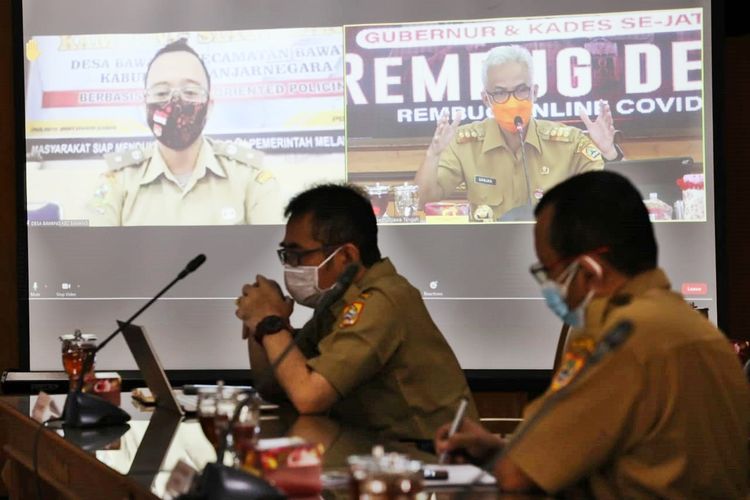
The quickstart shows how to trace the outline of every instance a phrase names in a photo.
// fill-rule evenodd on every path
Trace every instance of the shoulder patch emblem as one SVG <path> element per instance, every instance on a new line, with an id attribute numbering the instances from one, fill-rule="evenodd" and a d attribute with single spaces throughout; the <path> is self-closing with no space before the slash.
<path id="1" fill-rule="evenodd" d="M 263 184 L 272 179 L 273 179 L 273 174 L 270 172 L 266 170 L 262 170 L 256 177 L 255 179 L 259 184 Z"/>
<path id="2" fill-rule="evenodd" d="M 596 146 L 590 144 L 583 148 L 582 147 L 581 153 L 587 158 L 592 161 L 602 160 L 602 154 Z"/>
<path id="3" fill-rule="evenodd" d="M 571 343 L 563 358 L 560 367 L 555 375 L 551 385 L 551 390 L 554 392 L 564 387 L 582 370 L 586 363 L 595 346 L 595 342 L 592 337 L 584 335 L 571 340 Z"/>
<path id="4" fill-rule="evenodd" d="M 341 320 L 339 324 L 339 328 L 343 328 L 355 325 L 359 319 L 360 316 L 364 308 L 364 302 L 357 300 L 348 305 L 345 309 Z"/>
<path id="5" fill-rule="evenodd" d="M 578 373 L 579 373 L 585 364 L 586 358 L 579 353 L 568 352 L 565 355 L 551 385 L 551 389 L 553 392 L 559 390 L 567 385 L 574 377 Z"/>

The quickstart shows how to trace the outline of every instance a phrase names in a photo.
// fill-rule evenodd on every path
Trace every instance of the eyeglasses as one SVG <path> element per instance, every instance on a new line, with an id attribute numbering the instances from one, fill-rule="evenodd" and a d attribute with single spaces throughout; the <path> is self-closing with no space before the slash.
<path id="1" fill-rule="evenodd" d="M 517 100 L 528 100 L 531 95 L 531 88 L 524 84 L 523 84 L 510 91 L 498 90 L 493 92 L 485 91 L 492 101 L 498 104 L 502 104 L 508 101 L 508 100 L 512 94 Z"/>
<path id="2" fill-rule="evenodd" d="M 303 258 L 317 252 L 326 252 L 337 248 L 341 246 L 341 244 L 333 244 L 331 245 L 325 245 L 312 249 L 305 250 L 281 247 L 282 248 L 277 249 L 277 254 L 282 264 L 294 267 L 299 266 Z"/>
<path id="3" fill-rule="evenodd" d="M 570 259 L 561 259 L 556 261 L 548 267 L 543 265 L 540 261 L 530 266 L 529 271 L 536 281 L 540 285 L 550 280 L 550 269 Z"/>
<path id="4" fill-rule="evenodd" d="M 147 103 L 164 103 L 170 101 L 175 94 L 183 100 L 187 102 L 200 103 L 204 102 L 208 96 L 208 91 L 199 85 L 186 85 L 181 87 L 173 88 L 167 85 L 154 85 L 146 90 L 145 97 Z"/>

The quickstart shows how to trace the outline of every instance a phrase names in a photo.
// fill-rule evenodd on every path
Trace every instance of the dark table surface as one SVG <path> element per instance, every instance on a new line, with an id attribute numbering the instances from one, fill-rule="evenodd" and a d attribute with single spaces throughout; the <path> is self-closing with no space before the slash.
<path id="1" fill-rule="evenodd" d="M 170 473 L 180 459 L 200 472 L 207 463 L 216 461 L 216 452 L 204 434 L 197 419 L 189 415 L 184 417 L 168 412 L 141 405 L 132 399 L 130 393 L 122 393 L 121 407 L 131 415 L 131 420 L 126 427 L 112 427 L 87 431 L 65 430 L 52 424 L 47 432 L 54 432 L 83 449 L 110 468 L 150 489 L 157 496 L 162 497 Z M 359 428 L 355 424 L 337 421 L 329 417 L 300 415 L 289 409 L 283 407 L 274 410 L 261 412 L 260 439 L 288 436 L 298 436 L 310 442 L 323 444 L 325 451 L 323 458 L 323 498 L 348 498 L 348 479 L 347 456 L 370 454 L 374 445 L 382 445 L 386 452 L 399 452 L 427 464 L 436 464 L 437 456 L 423 450 L 414 443 L 388 440 L 375 433 Z M 507 494 L 499 495 L 494 486 L 456 487 L 431 483 L 426 484 L 425 498 L 506 498 Z M 52 417 L 47 404 L 34 410 L 38 396 L 1 396 L 0 403 L 13 408 L 23 414 L 40 421 Z M 51 395 L 52 400 L 60 411 L 64 405 L 65 395 Z"/>

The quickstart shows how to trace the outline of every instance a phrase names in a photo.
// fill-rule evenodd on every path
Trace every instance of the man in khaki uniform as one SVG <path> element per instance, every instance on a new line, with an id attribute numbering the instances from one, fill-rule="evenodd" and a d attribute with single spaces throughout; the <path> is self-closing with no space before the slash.
<path id="1" fill-rule="evenodd" d="M 315 316 L 296 335 L 289 324 L 293 300 L 282 298 L 279 286 L 259 275 L 255 284 L 244 286 L 236 314 L 243 322 L 256 384 L 266 396 L 271 389 L 267 383 L 273 377 L 300 413 L 330 412 L 332 416 L 381 432 L 386 436 L 401 439 L 430 439 L 443 421 L 452 417 L 462 397 L 471 398 L 465 378 L 449 345 L 431 319 L 419 292 L 397 273 L 390 261 L 381 257 L 377 244 L 377 225 L 370 201 L 361 193 L 352 187 L 325 185 L 306 191 L 291 201 L 285 212 L 289 219 L 279 254 L 283 263 L 286 288 L 296 302 L 315 308 Z M 476 410 L 472 402 L 468 413 L 476 418 Z M 270 372 L 269 361 L 277 365 L 275 373 Z"/>
<path id="2" fill-rule="evenodd" d="M 194 169 L 182 187 L 177 177 L 169 170 L 157 146 L 146 150 L 138 149 L 110 154 L 105 157 L 109 167 L 91 202 L 92 225 L 110 226 L 167 225 L 204 225 L 269 224 L 280 223 L 282 212 L 278 183 L 269 172 L 261 169 L 263 153 L 239 144 L 213 141 L 203 138 Z"/>
<path id="3" fill-rule="evenodd" d="M 282 209 L 278 183 L 268 171 L 262 170 L 262 154 L 242 144 L 209 141 L 201 135 L 211 106 L 209 74 L 196 52 L 182 39 L 160 48 L 150 63 L 146 75 L 146 91 L 147 121 L 157 141 L 153 147 L 116 152 L 105 157 L 108 167 L 89 204 L 91 225 L 117 226 L 122 225 L 219 225 L 280 223 Z"/>
<path id="4" fill-rule="evenodd" d="M 549 390 L 526 408 L 524 422 L 506 444 L 471 421 L 450 439 L 445 439 L 445 428 L 438 431 L 438 450 L 465 448 L 475 458 L 501 455 L 492 467 L 503 489 L 523 491 L 539 488 L 549 493 L 583 493 L 599 498 L 745 498 L 748 492 L 748 435 L 750 428 L 750 389 L 737 359 L 723 334 L 672 291 L 665 273 L 656 266 L 657 247 L 647 213 L 639 194 L 626 179 L 614 173 L 596 172 L 571 178 L 549 191 L 536 208 L 535 243 L 539 262 L 531 268 L 552 311 L 576 328 Z"/>
<path id="5" fill-rule="evenodd" d="M 526 218 L 531 218 L 531 209 L 548 189 L 572 175 L 603 168 L 604 159 L 622 159 L 621 154 L 614 144 L 614 130 L 610 109 L 606 103 L 601 103 L 599 118 L 593 123 L 585 114 L 580 115 L 591 135 L 587 136 L 578 129 L 559 123 L 531 118 L 538 87 L 533 82 L 531 53 L 519 46 L 500 46 L 489 51 L 483 66 L 484 88 L 482 95 L 484 104 L 493 111 L 493 117 L 459 127 L 460 116 L 450 123 L 448 115 L 441 118 L 424 160 L 414 179 L 420 188 L 420 202 L 440 200 L 450 195 L 460 183 L 465 183 L 470 207 L 470 221 L 495 221 L 515 207 L 528 207 Z M 523 124 L 520 135 L 516 118 Z M 523 151 L 526 156 L 526 169 L 523 160 Z"/>

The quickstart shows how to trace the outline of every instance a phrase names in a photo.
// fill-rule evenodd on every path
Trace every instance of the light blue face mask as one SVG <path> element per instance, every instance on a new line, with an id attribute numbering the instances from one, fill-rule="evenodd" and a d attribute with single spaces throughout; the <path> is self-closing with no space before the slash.
<path id="1" fill-rule="evenodd" d="M 593 290 L 589 292 L 579 305 L 573 309 L 569 307 L 566 301 L 570 283 L 571 283 L 580 266 L 579 261 L 573 261 L 563 273 L 564 279 L 562 284 L 554 280 L 550 279 L 545 280 L 541 285 L 541 292 L 549 309 L 559 317 L 565 323 L 575 328 L 580 328 L 584 326 L 585 310 L 593 296 Z"/>

